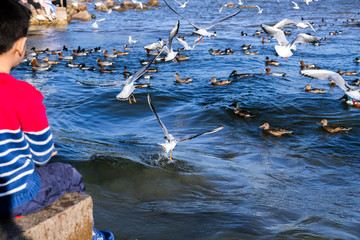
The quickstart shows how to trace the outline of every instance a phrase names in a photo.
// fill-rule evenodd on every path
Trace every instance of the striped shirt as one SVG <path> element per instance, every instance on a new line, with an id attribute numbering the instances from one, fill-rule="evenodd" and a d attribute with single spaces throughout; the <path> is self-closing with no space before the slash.
<path id="1" fill-rule="evenodd" d="M 0 211 L 4 211 L 21 206 L 31 200 L 38 194 L 41 184 L 39 176 L 35 170 L 35 165 L 44 165 L 50 160 L 54 145 L 49 125 L 47 120 L 45 107 L 43 104 L 43 95 L 27 82 L 17 80 L 9 74 L 0 73 Z"/>

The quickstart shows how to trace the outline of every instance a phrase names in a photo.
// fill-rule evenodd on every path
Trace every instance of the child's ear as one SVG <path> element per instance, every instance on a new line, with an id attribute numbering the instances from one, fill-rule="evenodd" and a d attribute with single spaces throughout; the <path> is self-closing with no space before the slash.
<path id="1" fill-rule="evenodd" d="M 19 39 L 15 42 L 15 50 L 19 55 L 19 57 L 24 57 L 25 52 L 26 48 L 26 44 L 27 38 L 25 37 L 23 37 Z"/>

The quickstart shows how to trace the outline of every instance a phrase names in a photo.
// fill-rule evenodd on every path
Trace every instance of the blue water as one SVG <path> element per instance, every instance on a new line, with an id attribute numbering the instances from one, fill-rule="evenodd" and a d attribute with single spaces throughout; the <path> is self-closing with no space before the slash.
<path id="1" fill-rule="evenodd" d="M 34 46 L 39 49 L 61 50 L 64 44 L 70 49 L 82 48 L 89 49 L 99 46 L 111 52 L 114 47 L 120 51 L 130 35 L 138 41 L 128 55 L 113 59 L 117 73 L 109 74 L 67 68 L 65 60 L 47 72 L 33 72 L 27 62 L 22 64 L 12 72 L 18 78 L 29 82 L 42 91 L 58 154 L 53 161 L 71 162 L 82 174 L 89 194 L 93 197 L 95 225 L 98 229 L 109 229 L 120 239 L 360 239 L 360 159 L 358 155 L 360 148 L 360 108 L 348 106 L 337 99 L 344 95 L 339 87 L 330 88 L 328 82 L 299 75 L 299 61 L 316 64 L 321 68 L 334 71 L 360 71 L 360 65 L 352 61 L 360 55 L 359 25 L 343 23 L 348 19 L 359 19 L 359 0 L 319 0 L 308 5 L 298 0 L 300 10 L 294 10 L 290 0 L 245 1 L 246 5 L 258 5 L 265 10 L 260 15 L 255 8 L 244 8 L 239 15 L 215 26 L 212 30 L 217 32 L 217 38 L 206 38 L 204 43 L 196 46 L 194 51 L 180 52 L 191 57 L 189 61 L 158 63 L 152 66 L 159 69 L 150 80 L 140 79 L 137 83 L 150 83 L 151 88 L 135 89 L 136 104 L 118 101 L 115 97 L 123 87 L 101 87 L 79 85 L 76 81 L 96 84 L 126 81 L 122 74 L 124 65 L 132 73 L 142 67 L 139 60 L 148 58 L 142 46 L 155 42 L 160 38 L 166 39 L 177 20 L 181 21 L 179 34 L 191 42 L 196 37 L 190 36 L 193 27 L 169 10 L 161 0 L 159 7 L 146 11 L 114 12 L 110 15 L 94 10 L 94 1 L 87 5 L 90 13 L 107 20 L 99 24 L 99 30 L 91 30 L 91 22 L 73 21 L 66 27 L 33 27 L 29 33 L 28 49 Z M 315 24 L 316 36 L 331 38 L 320 46 L 297 44 L 298 50 L 288 61 L 275 55 L 276 40 L 263 44 L 260 38 L 252 36 L 261 24 L 273 24 L 285 18 L 301 21 L 301 17 Z M 217 9 L 227 1 L 209 1 L 191 0 L 185 9 L 179 9 L 174 1 L 168 0 L 169 4 L 197 24 L 205 24 L 239 10 L 225 7 L 220 14 Z M 151 94 L 155 108 L 171 134 L 178 137 L 209 130 L 221 125 L 226 127 L 219 132 L 179 143 L 173 153 L 174 163 L 168 163 L 158 143 L 164 142 L 164 135 L 146 100 L 147 93 Z M 329 123 L 353 127 L 348 133 L 332 134 L 324 132 L 316 123 L 324 118 L 328 119 Z M 271 126 L 292 130 L 293 134 L 279 138 L 264 134 L 258 127 L 268 121 Z M 254 73 L 252 77 L 235 79 L 230 85 L 212 86 L 208 81 L 213 77 L 225 81 L 233 70 L 242 73 Z M 282 64 L 278 67 L 269 67 L 275 72 L 287 72 L 285 77 L 264 75 L 266 55 Z M 254 114 L 255 118 L 243 119 L 236 116 L 230 106 L 234 101 Z M 86 57 L 78 57 L 73 62 L 95 67 L 97 57 L 103 57 L 103 53 L 93 53 Z M 235 55 L 213 56 L 208 53 L 209 48 L 224 50 L 230 46 Z M 302 88 L 309 83 L 316 88 L 324 88 L 326 94 L 308 94 Z M 176 84 L 174 75 L 177 71 L 181 77 L 195 78 L 191 84 Z M 241 48 L 243 44 L 252 44 L 252 51 L 259 51 L 259 55 L 245 55 Z M 304 30 L 288 27 L 293 32 L 289 39 L 302 32 L 315 34 L 308 29 Z M 340 30 L 344 33 L 331 37 L 328 32 Z M 175 39 L 174 48 L 182 47 Z M 343 77 L 350 81 L 358 77 Z M 246 32 L 249 36 L 241 36 L 241 31 Z M 57 59 L 56 55 L 50 55 L 49 59 Z"/>

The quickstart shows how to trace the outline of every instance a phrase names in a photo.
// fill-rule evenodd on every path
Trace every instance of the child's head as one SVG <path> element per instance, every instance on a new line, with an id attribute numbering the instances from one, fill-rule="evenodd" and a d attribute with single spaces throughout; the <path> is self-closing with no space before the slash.
<path id="1" fill-rule="evenodd" d="M 12 48 L 14 43 L 19 39 L 26 36 L 28 30 L 29 24 L 30 14 L 31 14 L 30 10 L 17 0 L 1 0 L 0 3 L 0 55 L 6 52 Z"/>
<path id="2" fill-rule="evenodd" d="M 31 11 L 18 0 L 0 0 L 0 57 L 4 57 L 6 55 L 7 61 L 11 64 L 10 68 L 15 67 L 21 60 L 24 56 L 26 44 L 26 35 L 28 30 Z"/>

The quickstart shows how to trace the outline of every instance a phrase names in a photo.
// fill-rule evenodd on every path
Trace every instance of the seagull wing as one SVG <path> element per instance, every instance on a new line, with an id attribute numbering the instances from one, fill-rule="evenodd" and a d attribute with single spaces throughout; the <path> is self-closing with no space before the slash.
<path id="1" fill-rule="evenodd" d="M 313 27 L 312 24 L 308 23 L 310 22 L 305 21 L 305 25 L 306 24 L 311 28 L 314 33 L 316 33 L 316 31 Z"/>
<path id="2" fill-rule="evenodd" d="M 270 36 L 273 38 L 276 38 L 279 44 L 283 46 L 287 46 L 289 43 L 285 36 L 284 32 L 281 30 L 275 27 L 270 26 L 263 24 L 261 26 L 264 31 Z"/>
<path id="3" fill-rule="evenodd" d="M 324 80 L 334 81 L 339 87 L 345 91 L 353 90 L 353 88 L 349 85 L 347 83 L 338 73 L 332 71 L 324 70 L 304 70 L 300 72 L 302 75 L 310 77 L 319 79 Z"/>
<path id="4" fill-rule="evenodd" d="M 93 83 L 89 83 L 77 80 L 75 80 L 75 82 L 81 85 L 90 86 L 108 87 L 112 87 L 121 85 L 123 84 L 119 82 L 107 83 L 101 84 Z"/>
<path id="5" fill-rule="evenodd" d="M 176 14 L 182 18 L 184 19 L 196 29 L 200 29 L 189 20 L 181 15 L 168 5 L 168 3 L 164 0 L 165 3 L 170 9 L 171 10 Z"/>
<path id="6" fill-rule="evenodd" d="M 134 74 L 134 75 L 130 77 L 126 80 L 126 84 L 132 83 L 134 82 L 142 76 L 150 66 L 163 51 L 164 49 L 164 47 L 162 47 L 162 48 L 158 54 L 148 63 L 138 71 L 135 73 Z"/>
<path id="7" fill-rule="evenodd" d="M 296 2 L 292 1 L 292 2 L 295 6 L 293 7 L 298 7 L 298 4 Z"/>
<path id="8" fill-rule="evenodd" d="M 289 25 L 295 25 L 299 22 L 289 19 L 285 19 L 272 26 L 279 29 Z"/>
<path id="9" fill-rule="evenodd" d="M 222 5 L 219 10 L 219 14 L 220 13 L 225 5 Z"/>
<path id="10" fill-rule="evenodd" d="M 199 38 L 195 39 L 191 47 L 191 49 L 194 49 L 195 45 L 200 42 L 200 41 L 203 37 L 204 36 L 199 36 Z"/>
<path id="11" fill-rule="evenodd" d="M 170 32 L 168 44 L 169 47 L 168 47 L 171 52 L 172 47 L 172 43 L 173 39 L 178 33 L 179 29 L 180 21 L 177 21 L 177 22 L 171 32 Z"/>
<path id="12" fill-rule="evenodd" d="M 186 50 L 190 48 L 187 42 L 179 38 L 176 38 L 184 47 Z M 197 41 L 196 39 L 195 41 Z"/>
<path id="13" fill-rule="evenodd" d="M 235 13 L 219 19 L 211 23 L 204 27 L 204 29 L 208 29 L 223 21 L 224 21 L 235 16 L 241 12 L 241 10 L 237 12 L 235 12 Z"/>
<path id="14" fill-rule="evenodd" d="M 99 23 L 104 21 L 106 19 L 104 18 L 97 20 Z"/>
<path id="15" fill-rule="evenodd" d="M 291 45 L 294 45 L 296 43 L 314 43 L 319 41 L 319 38 L 318 37 L 307 34 L 306 34 L 303 33 L 299 34 L 295 37 L 291 43 Z"/>
<path id="16" fill-rule="evenodd" d="M 200 133 L 199 134 L 189 135 L 179 138 L 175 141 L 180 142 L 181 142 L 195 138 L 199 136 L 209 134 L 214 133 L 218 131 L 219 131 L 224 128 L 224 126 L 220 126 L 220 127 L 213 129 L 213 130 Z"/>
<path id="17" fill-rule="evenodd" d="M 162 122 L 157 114 L 155 109 L 153 105 L 151 100 L 150 93 L 148 93 L 147 97 L 149 106 L 152 111 L 155 115 L 160 125 L 164 132 L 167 139 L 170 140 L 171 138 L 166 127 L 165 126 Z"/>
<path id="18" fill-rule="evenodd" d="M 180 1 L 175 0 L 175 2 L 177 2 L 181 7 L 182 3 L 178 2 Z"/>

